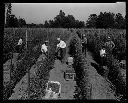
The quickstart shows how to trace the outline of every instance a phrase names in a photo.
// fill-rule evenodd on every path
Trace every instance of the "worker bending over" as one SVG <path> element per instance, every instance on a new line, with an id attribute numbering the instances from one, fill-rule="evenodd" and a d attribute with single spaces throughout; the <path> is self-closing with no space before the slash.
<path id="1" fill-rule="evenodd" d="M 48 56 L 48 41 L 44 41 L 46 42 L 41 46 L 41 51 L 44 56 L 45 54 L 45 57 Z"/>
<path id="2" fill-rule="evenodd" d="M 59 42 L 59 44 L 57 44 L 57 56 L 59 52 L 60 54 L 61 60 L 61 62 L 64 57 L 66 53 L 66 43 L 63 41 L 59 39 L 61 38 L 57 38 L 57 39 Z"/>

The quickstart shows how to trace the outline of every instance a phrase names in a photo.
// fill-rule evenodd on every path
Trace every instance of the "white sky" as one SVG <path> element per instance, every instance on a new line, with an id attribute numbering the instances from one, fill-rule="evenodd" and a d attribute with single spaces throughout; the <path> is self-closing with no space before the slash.
<path id="1" fill-rule="evenodd" d="M 45 20 L 53 20 L 56 15 L 58 15 L 60 10 L 61 10 L 66 13 L 64 14 L 66 15 L 72 15 L 76 18 L 75 19 L 81 20 L 86 22 L 90 14 L 95 14 L 99 15 L 100 12 L 105 12 L 121 13 L 123 16 L 126 15 L 126 6 L 125 2 L 120 2 L 116 3 L 12 3 L 12 13 L 16 15 L 16 17 L 20 17 L 25 19 L 27 23 L 35 23 L 39 24 L 40 23 L 44 23 Z"/>

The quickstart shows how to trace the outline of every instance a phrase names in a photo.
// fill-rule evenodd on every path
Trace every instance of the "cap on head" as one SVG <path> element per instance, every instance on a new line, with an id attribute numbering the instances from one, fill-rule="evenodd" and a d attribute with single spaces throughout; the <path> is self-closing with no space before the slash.
<path id="1" fill-rule="evenodd" d="M 46 43 L 48 43 L 47 39 L 45 42 Z"/>
<path id="2" fill-rule="evenodd" d="M 57 38 L 58 42 L 60 39 L 61 38 Z"/>

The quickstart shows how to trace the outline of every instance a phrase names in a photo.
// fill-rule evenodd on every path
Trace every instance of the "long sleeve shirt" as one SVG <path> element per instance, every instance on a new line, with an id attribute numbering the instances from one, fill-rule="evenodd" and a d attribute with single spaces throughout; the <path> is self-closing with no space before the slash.
<path id="1" fill-rule="evenodd" d="M 57 47 L 64 48 L 66 48 L 66 43 L 65 42 L 61 40 L 59 44 L 57 44 Z"/>
<path id="2" fill-rule="evenodd" d="M 21 38 L 18 43 L 18 45 L 22 45 L 23 42 Z"/>
<path id="3" fill-rule="evenodd" d="M 85 36 L 82 40 L 82 44 L 83 43 L 87 44 L 87 38 Z"/>
<path id="4" fill-rule="evenodd" d="M 105 56 L 106 52 L 105 49 L 101 49 L 100 51 L 100 55 L 101 57 Z"/>
<path id="5" fill-rule="evenodd" d="M 42 54 L 43 52 L 47 52 L 48 48 L 47 50 L 48 45 L 47 47 L 44 43 L 41 47 Z"/>

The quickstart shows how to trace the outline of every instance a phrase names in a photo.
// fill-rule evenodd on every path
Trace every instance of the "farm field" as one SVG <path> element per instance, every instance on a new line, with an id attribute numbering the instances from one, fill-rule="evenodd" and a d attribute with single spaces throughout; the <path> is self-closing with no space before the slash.
<path id="1" fill-rule="evenodd" d="M 5 28 L 4 41 L 3 47 L 4 55 L 4 66 L 3 70 L 4 74 L 4 99 L 25 99 L 25 95 L 29 93 L 27 87 L 28 83 L 27 78 L 27 71 L 30 71 L 30 86 L 29 91 L 31 95 L 28 99 L 37 99 L 42 100 L 45 94 L 46 83 L 51 80 L 59 81 L 62 85 L 62 90 L 61 99 L 116 99 L 122 96 L 121 100 L 125 100 L 126 90 L 126 68 L 121 68 L 119 64 L 120 60 L 126 60 L 126 30 L 120 30 L 86 29 L 70 29 L 72 30 L 64 29 L 51 29 L 31 28 L 33 29 L 27 28 Z M 100 64 L 98 54 L 98 52 L 104 42 L 105 42 L 107 35 L 111 36 L 113 41 L 116 46 L 113 53 L 108 60 L 107 68 L 111 69 L 110 73 L 108 78 L 106 78 L 102 75 L 101 71 L 98 66 Z M 75 71 L 76 75 L 76 80 L 72 82 L 68 82 L 64 80 L 63 75 L 64 72 L 67 67 L 66 61 L 68 56 L 74 57 L 74 63 L 73 67 Z M 15 47 L 19 39 L 19 37 L 23 37 L 23 42 L 26 43 L 26 29 L 27 31 L 27 51 L 25 48 L 22 52 L 19 56 L 20 56 L 18 60 L 15 60 L 15 54 L 11 64 L 15 65 L 10 70 L 11 60 L 11 51 L 15 53 L 14 47 Z M 57 42 L 57 37 L 59 37 L 67 43 L 65 59 L 64 57 L 63 61 L 65 62 L 62 63 L 58 60 L 55 59 L 55 53 Z M 85 33 L 88 41 L 87 51 L 86 55 L 82 54 L 81 50 L 81 46 L 80 35 L 76 35 L 76 31 L 80 32 L 81 34 Z M 41 45 L 43 44 L 45 40 L 49 40 L 48 57 L 42 61 L 42 56 L 40 49 Z M 114 79 L 118 79 L 118 81 L 114 81 Z M 23 85 L 23 89 L 21 89 L 21 85 Z M 10 71 L 12 73 L 10 78 Z M 67 88 L 71 86 L 73 88 Z M 5 73 L 5 71 L 8 72 L 9 73 Z M 12 91 L 12 93 L 9 92 Z"/>

